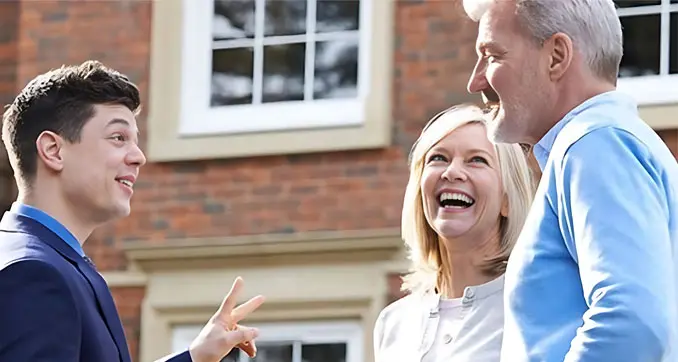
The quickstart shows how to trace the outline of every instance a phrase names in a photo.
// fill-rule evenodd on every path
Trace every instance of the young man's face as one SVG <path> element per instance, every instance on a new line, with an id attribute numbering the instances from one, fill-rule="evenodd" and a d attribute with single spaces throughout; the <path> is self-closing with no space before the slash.
<path id="1" fill-rule="evenodd" d="M 128 215 L 130 211 L 130 202 L 133 192 L 133 187 L 141 167 L 147 160 L 138 145 L 138 129 L 134 114 L 123 105 L 95 105 L 95 115 L 86 123 L 81 132 L 80 141 L 72 144 L 66 143 L 63 147 L 63 168 L 60 174 L 62 185 L 67 202 L 94 222 L 105 222 Z"/>

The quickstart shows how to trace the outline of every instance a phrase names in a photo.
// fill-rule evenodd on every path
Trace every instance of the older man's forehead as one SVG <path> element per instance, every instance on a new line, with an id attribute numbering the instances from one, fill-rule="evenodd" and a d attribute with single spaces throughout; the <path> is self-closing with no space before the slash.
<path id="1" fill-rule="evenodd" d="M 497 27 L 492 24 L 492 20 L 484 17 L 480 19 L 478 29 L 478 34 L 476 42 L 476 48 L 480 50 L 487 48 L 497 47 L 498 39 L 500 35 Z"/>
<path id="2" fill-rule="evenodd" d="M 511 33 L 515 28 L 515 7 L 510 5 L 505 5 L 506 2 L 513 3 L 513 1 L 508 0 L 504 3 L 498 2 L 490 7 L 486 13 L 479 19 L 478 28 L 477 46 L 479 47 L 485 45 L 497 45 L 502 37 Z"/>

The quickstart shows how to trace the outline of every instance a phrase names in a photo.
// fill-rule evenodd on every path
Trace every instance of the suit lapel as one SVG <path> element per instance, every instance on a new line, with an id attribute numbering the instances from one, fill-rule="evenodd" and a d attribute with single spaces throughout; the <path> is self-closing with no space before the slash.
<path id="1" fill-rule="evenodd" d="M 81 257 L 77 264 L 78 268 L 88 281 L 95 293 L 100 312 L 118 348 L 120 360 L 126 362 L 131 360 L 122 325 L 112 296 L 105 281 L 97 271 Z"/>
<path id="2" fill-rule="evenodd" d="M 88 281 L 96 297 L 96 300 L 99 311 L 118 349 L 120 361 L 127 362 L 131 361 L 123 329 L 111 294 L 105 281 L 97 271 L 91 266 L 63 240 L 57 235 L 40 223 L 30 218 L 24 217 L 10 212 L 6 212 L 0 221 L 0 229 L 8 231 L 19 232 L 35 235 L 37 238 L 50 246 L 72 264 L 75 265 L 80 272 Z"/>

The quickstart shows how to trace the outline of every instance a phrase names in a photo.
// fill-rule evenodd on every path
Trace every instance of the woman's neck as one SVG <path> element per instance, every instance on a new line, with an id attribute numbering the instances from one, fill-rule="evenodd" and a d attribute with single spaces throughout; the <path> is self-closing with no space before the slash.
<path id="1" fill-rule="evenodd" d="M 459 247 L 461 244 L 461 240 L 446 240 L 440 238 L 442 263 L 441 268 L 442 273 L 438 278 L 438 290 L 443 297 L 448 298 L 458 298 L 462 297 L 466 287 L 484 284 L 498 277 L 499 275 L 488 274 L 482 266 L 485 261 L 498 253 L 499 247 L 499 243 L 498 232 L 494 236 L 485 238 L 485 242 L 478 243 L 476 238 L 476 243 L 470 244 L 474 247 L 466 248 Z M 452 245 L 458 245 L 455 247 L 449 247 Z"/>

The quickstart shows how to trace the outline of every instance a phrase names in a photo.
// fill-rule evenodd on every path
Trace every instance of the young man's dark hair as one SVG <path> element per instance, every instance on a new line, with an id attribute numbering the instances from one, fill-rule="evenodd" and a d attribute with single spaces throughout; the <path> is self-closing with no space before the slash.
<path id="1" fill-rule="evenodd" d="M 133 113 L 138 114 L 141 100 L 138 88 L 125 76 L 97 61 L 88 61 L 76 66 L 64 66 L 41 75 L 30 81 L 4 113 L 3 122 L 2 138 L 12 165 L 23 186 L 30 186 L 36 173 L 37 163 L 36 139 L 43 131 L 52 131 L 72 143 L 78 142 L 83 126 L 94 114 L 94 106 L 98 104 L 118 104 L 129 108 Z"/>

